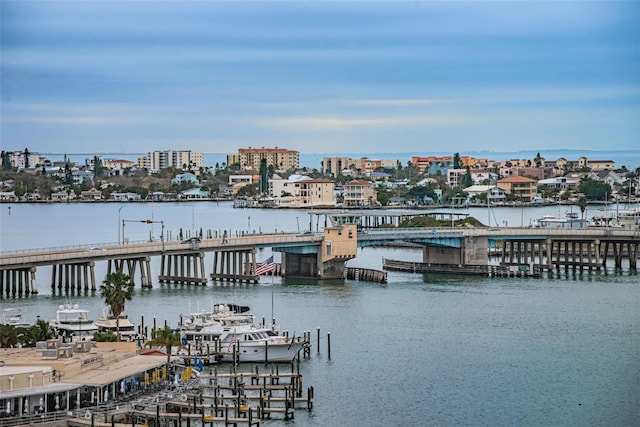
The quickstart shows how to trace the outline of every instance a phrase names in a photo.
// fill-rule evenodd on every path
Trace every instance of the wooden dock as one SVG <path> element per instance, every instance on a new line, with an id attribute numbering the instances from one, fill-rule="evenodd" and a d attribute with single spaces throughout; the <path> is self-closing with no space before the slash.
<path id="1" fill-rule="evenodd" d="M 443 274 L 470 275 L 490 277 L 541 277 L 541 268 L 537 265 L 524 265 L 462 265 L 413 262 L 394 260 L 383 258 L 383 268 L 387 270 L 425 274 Z"/>

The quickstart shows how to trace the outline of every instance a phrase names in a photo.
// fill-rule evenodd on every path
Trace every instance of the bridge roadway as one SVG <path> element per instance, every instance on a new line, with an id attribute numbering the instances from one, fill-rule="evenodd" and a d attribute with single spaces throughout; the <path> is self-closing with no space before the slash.
<path id="1" fill-rule="evenodd" d="M 194 251 L 229 251 L 265 247 L 292 247 L 319 246 L 323 240 L 323 233 L 271 233 L 247 234 L 237 237 L 206 239 L 201 239 L 197 247 L 193 247 L 190 241 L 168 241 L 136 242 L 124 244 L 115 244 L 78 246 L 67 248 L 47 248 L 22 251 L 4 252 L 0 254 L 0 270 L 5 270 L 59 264 L 66 264 L 115 259 L 135 258 L 149 256 L 187 254 Z M 627 229 L 546 229 L 524 228 L 502 228 L 498 229 L 476 228 L 453 229 L 449 228 L 425 229 L 410 228 L 406 229 L 389 228 L 363 231 L 357 233 L 358 246 L 363 247 L 398 242 L 408 242 L 421 244 L 459 248 L 466 237 L 485 237 L 490 241 L 522 240 L 543 241 L 548 239 L 579 240 L 623 240 L 636 243 L 640 242 L 640 231 Z"/>
<path id="2" fill-rule="evenodd" d="M 191 241 L 173 241 L 131 242 L 124 244 L 114 244 L 77 246 L 65 248 L 47 248 L 24 251 L 4 252 L 0 254 L 0 270 L 57 264 L 69 264 L 114 259 L 138 258 L 147 256 L 187 254 L 196 251 L 230 251 L 256 247 L 280 247 L 295 246 L 320 245 L 323 239 L 322 234 L 276 233 L 263 233 L 259 234 L 247 234 L 237 237 L 206 239 L 201 239 L 197 246 L 192 246 Z"/>

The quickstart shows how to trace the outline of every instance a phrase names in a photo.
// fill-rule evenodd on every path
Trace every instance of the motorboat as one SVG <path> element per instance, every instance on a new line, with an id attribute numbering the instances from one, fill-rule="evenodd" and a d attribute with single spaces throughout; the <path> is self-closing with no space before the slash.
<path id="1" fill-rule="evenodd" d="M 24 320 L 21 308 L 7 308 L 3 310 L 3 324 L 12 326 L 17 327 L 29 327 L 32 325 Z"/>
<path id="2" fill-rule="evenodd" d="M 544 215 L 537 219 L 532 221 L 532 227 L 536 228 L 555 229 L 584 229 L 587 225 L 587 221 L 579 217 L 577 213 L 567 213 L 564 217 L 551 215 Z"/>
<path id="3" fill-rule="evenodd" d="M 633 209 L 619 209 L 603 216 L 592 217 L 590 226 L 595 227 L 626 228 L 635 229 L 640 228 L 640 208 Z"/>
<path id="4" fill-rule="evenodd" d="M 97 332 L 98 328 L 88 315 L 88 310 L 81 309 L 78 304 L 68 304 L 64 305 L 60 305 L 56 313 L 56 318 L 49 322 L 59 336 L 72 341 L 85 341 L 92 340 L 95 332 Z"/>
<path id="5" fill-rule="evenodd" d="M 115 335 L 119 329 L 120 341 L 133 341 L 138 337 L 135 324 L 131 322 L 127 315 L 121 313 L 118 319 L 119 326 L 117 323 L 116 319 L 111 310 L 110 306 L 105 306 L 102 310 L 101 315 L 95 320 L 95 324 L 98 329 L 98 332 L 103 333 L 111 332 Z"/>
<path id="6" fill-rule="evenodd" d="M 198 330 L 193 329 L 181 330 L 182 346 L 188 346 L 190 355 L 200 355 L 203 359 L 212 354 L 220 362 L 233 362 L 234 358 L 239 362 L 291 362 L 307 343 L 303 337 L 289 337 L 279 335 L 269 327 L 256 326 L 252 324 L 236 325 L 226 325 L 220 323 L 213 325 L 205 326 Z"/>
<path id="7" fill-rule="evenodd" d="M 189 314 L 188 318 L 180 320 L 178 327 L 183 330 L 199 330 L 207 326 L 211 326 L 219 324 L 230 325 L 248 325 L 253 324 L 254 320 L 253 314 L 250 311 L 250 307 L 233 304 L 228 304 L 224 303 L 215 305 L 209 310 L 203 310 Z"/>

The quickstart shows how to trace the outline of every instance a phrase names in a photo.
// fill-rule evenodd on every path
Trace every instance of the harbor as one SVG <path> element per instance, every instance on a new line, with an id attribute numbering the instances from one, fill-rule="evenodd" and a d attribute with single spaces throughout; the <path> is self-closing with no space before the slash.
<path id="1" fill-rule="evenodd" d="M 280 330 L 289 329 L 289 336 L 301 336 L 311 330 L 311 357 L 300 361 L 303 397 L 307 398 L 307 387 L 313 386 L 313 409 L 309 412 L 301 401 L 290 424 L 302 427 L 341 423 L 357 425 L 423 425 L 474 425 L 491 420 L 496 425 L 535 424 L 603 424 L 627 425 L 639 415 L 635 380 L 626 367 L 638 364 L 637 275 L 626 268 L 616 272 L 610 259 L 606 269 L 588 274 L 562 268 L 559 276 L 530 279 L 515 277 L 494 278 L 475 276 L 430 275 L 387 271 L 387 284 L 353 280 L 313 280 L 262 275 L 258 283 L 209 282 L 207 286 L 153 283 L 151 288 L 136 287 L 134 298 L 125 308 L 131 322 L 150 330 L 166 323 L 174 328 L 183 316 L 211 308 L 211 301 L 250 306 L 257 319 L 276 317 Z M 48 233 L 24 225 L 30 220 L 29 207 L 15 207 L 11 217 L 24 221 L 3 229 L 2 244 L 25 250 L 37 243 L 47 247 L 104 242 L 117 235 L 117 220 L 112 221 L 113 227 L 96 233 L 92 221 L 108 224 L 113 214 L 90 206 L 53 206 L 45 213 L 57 226 Z M 37 274 L 39 294 L 0 300 L 3 307 L 20 307 L 25 321 L 33 324 L 37 318 L 52 320 L 59 305 L 72 302 L 89 311 L 95 318 L 104 306 L 98 293 L 84 290 L 52 295 L 47 273 Z M 236 210 L 195 204 L 155 206 L 153 214 L 175 229 L 195 218 L 194 230 L 211 228 L 214 220 L 221 230 L 244 224 Z M 381 271 L 383 258 L 422 263 L 422 252 L 403 247 L 364 247 L 347 266 Z M 251 209 L 252 225 L 265 231 L 295 225 L 300 212 L 279 212 L 277 217 Z M 519 225 L 521 210 L 496 210 L 497 219 Z M 126 205 L 122 212 L 135 208 L 131 217 L 152 216 L 149 204 Z M 271 419 L 252 419 L 263 425 L 282 425 L 284 416 L 274 414 Z M 94 218 L 86 224 L 70 220 L 69 210 Z M 262 362 L 239 365 L 246 372 L 258 364 L 260 375 L 271 370 Z M 150 225 L 141 225 L 131 240 L 148 238 Z M 524 221 L 545 214 L 542 208 L 524 212 Z M 109 426 L 112 420 L 97 412 L 93 422 Z M 96 280 L 103 279 L 107 264 L 96 263 Z M 257 250 L 258 262 L 272 255 L 267 249 Z M 146 410 L 155 413 L 157 402 L 145 401 Z M 399 398 L 396 390 L 404 390 L 410 399 Z M 79 423 L 92 424 L 81 412 Z M 159 263 L 151 260 L 152 271 L 159 271 Z M 484 211 L 469 212 L 480 218 Z M 471 398 L 482 390 L 482 398 Z M 316 342 L 320 326 L 320 347 Z M 46 416 L 56 417 L 55 409 Z M 19 234 L 8 230 L 25 230 Z"/>

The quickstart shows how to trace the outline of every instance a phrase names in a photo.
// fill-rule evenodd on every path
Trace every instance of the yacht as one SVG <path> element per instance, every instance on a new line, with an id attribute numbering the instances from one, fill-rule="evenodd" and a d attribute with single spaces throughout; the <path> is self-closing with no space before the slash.
<path id="1" fill-rule="evenodd" d="M 49 322 L 59 336 L 72 341 L 85 341 L 92 340 L 95 332 L 99 331 L 93 320 L 89 319 L 88 310 L 82 309 L 76 304 L 68 304 L 64 305 L 60 305 L 56 313 L 56 318 Z"/>
<path id="2" fill-rule="evenodd" d="M 190 353 L 205 357 L 209 354 L 216 355 L 218 361 L 225 362 L 233 362 L 235 357 L 238 362 L 291 362 L 303 347 L 309 344 L 301 337 L 289 337 L 277 335 L 270 327 L 255 326 L 251 324 L 225 325 L 221 322 L 217 324 L 205 326 L 198 330 L 188 329 L 181 331 L 182 344 L 190 347 Z"/>
<path id="3" fill-rule="evenodd" d="M 17 327 L 29 327 L 32 325 L 24 320 L 21 308 L 7 308 L 3 310 L 3 324 L 12 326 Z"/>
<path id="4" fill-rule="evenodd" d="M 116 318 L 113 314 L 109 306 L 105 306 L 102 310 L 101 315 L 96 319 L 95 324 L 98 329 L 98 332 L 102 333 L 111 332 L 115 335 L 119 329 L 120 341 L 133 341 L 138 337 L 135 324 L 130 321 L 127 315 L 121 313 L 118 319 L 120 324 L 118 326 L 116 322 Z"/>
<path id="5" fill-rule="evenodd" d="M 551 215 L 545 215 L 533 221 L 531 225 L 535 228 L 558 229 L 584 229 L 587 225 L 587 220 L 581 219 L 577 213 L 567 213 L 564 217 Z"/>
<path id="6" fill-rule="evenodd" d="M 250 307 L 233 304 L 223 304 L 215 304 L 211 310 L 202 310 L 198 312 L 191 313 L 187 319 L 180 319 L 179 328 L 185 330 L 199 330 L 207 326 L 215 325 L 220 323 L 228 325 L 232 325 L 253 324 L 254 320 L 253 314 L 250 311 Z"/>

